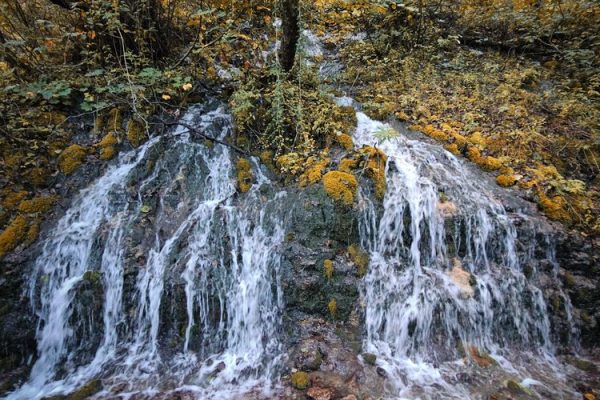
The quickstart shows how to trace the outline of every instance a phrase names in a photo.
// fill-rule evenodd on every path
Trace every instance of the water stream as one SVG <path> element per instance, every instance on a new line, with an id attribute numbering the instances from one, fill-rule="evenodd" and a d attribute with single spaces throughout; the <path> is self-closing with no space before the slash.
<path id="1" fill-rule="evenodd" d="M 36 264 L 30 287 L 32 305 L 39 316 L 38 339 L 39 356 L 33 367 L 30 380 L 8 399 L 35 399 L 72 390 L 99 376 L 122 386 L 122 392 L 156 392 L 184 386 L 204 397 L 222 398 L 224 393 L 241 392 L 262 382 L 269 386 L 282 349 L 277 334 L 282 305 L 277 247 L 284 236 L 276 206 L 280 193 L 267 197 L 258 193 L 260 185 L 269 183 L 254 160 L 258 183 L 241 199 L 235 199 L 234 160 L 227 146 L 195 143 L 185 128 L 179 127 L 166 138 L 151 140 L 138 150 L 121 155 L 118 162 L 88 188 L 82 191 L 51 233 Z M 230 117 L 220 108 L 209 110 L 198 107 L 189 110 L 182 120 L 217 137 L 225 138 L 231 131 Z M 90 286 L 95 287 L 93 303 L 100 306 L 95 315 L 93 306 L 81 304 L 82 290 Z M 165 317 L 173 320 L 179 331 L 169 336 L 161 332 Z M 177 302 L 186 305 L 181 316 L 171 307 Z"/>

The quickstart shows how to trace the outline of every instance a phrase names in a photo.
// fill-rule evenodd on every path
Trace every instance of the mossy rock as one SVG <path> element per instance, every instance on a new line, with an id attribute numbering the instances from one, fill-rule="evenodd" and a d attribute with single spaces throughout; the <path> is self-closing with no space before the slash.
<path id="1" fill-rule="evenodd" d="M 571 357 L 567 359 L 567 362 L 573 366 L 583 371 L 588 372 L 598 372 L 598 368 L 595 363 L 585 360 L 579 358 Z"/>
<path id="2" fill-rule="evenodd" d="M 58 164 L 60 171 L 69 176 L 72 173 L 84 163 L 87 153 L 85 149 L 81 146 L 76 144 L 72 144 L 61 152 L 58 159 Z"/>
<path id="3" fill-rule="evenodd" d="M 0 259 L 7 253 L 12 250 L 23 241 L 28 231 L 28 222 L 26 218 L 18 214 L 0 235 Z"/>
<path id="4" fill-rule="evenodd" d="M 301 371 L 297 371 L 299 372 L 294 372 L 291 376 L 291 383 L 293 387 L 299 390 L 303 390 L 307 389 L 310 385 L 311 382 L 308 373 Z"/>
<path id="5" fill-rule="evenodd" d="M 369 353 L 363 353 L 362 356 L 363 360 L 369 365 L 375 366 L 374 365 L 376 364 L 376 360 L 377 358 L 375 354 Z"/>
<path id="6" fill-rule="evenodd" d="M 245 193 L 249 191 L 253 183 L 254 179 L 254 175 L 252 171 L 252 166 L 249 160 L 244 158 L 240 158 L 236 164 L 236 173 L 238 190 L 242 193 Z"/>
<path id="7" fill-rule="evenodd" d="M 139 147 L 142 144 L 146 141 L 147 137 L 145 129 L 145 123 L 142 121 L 134 117 L 129 119 L 127 126 L 127 139 L 131 145 L 135 148 Z"/>
<path id="8" fill-rule="evenodd" d="M 324 175 L 322 180 L 325 191 L 332 199 L 346 206 L 350 206 L 353 204 L 358 185 L 355 176 L 349 173 L 338 171 L 331 171 Z"/>

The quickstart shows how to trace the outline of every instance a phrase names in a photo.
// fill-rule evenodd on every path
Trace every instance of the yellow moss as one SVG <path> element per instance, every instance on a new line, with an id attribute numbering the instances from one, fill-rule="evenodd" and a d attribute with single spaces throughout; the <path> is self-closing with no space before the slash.
<path id="1" fill-rule="evenodd" d="M 549 218 L 560 221 L 565 222 L 570 222 L 571 219 L 569 213 L 565 210 L 566 202 L 564 198 L 560 196 L 548 197 L 543 191 L 539 190 L 538 193 L 538 203 L 544 212 Z"/>
<path id="2" fill-rule="evenodd" d="M 349 158 L 345 158 L 340 161 L 339 166 L 339 170 L 343 172 L 350 173 L 351 173 L 352 170 L 357 168 L 358 166 L 358 160 L 353 159 Z"/>
<path id="3" fill-rule="evenodd" d="M 29 193 L 26 191 L 18 191 L 16 192 L 7 190 L 3 193 L 4 197 L 2 203 L 2 207 L 9 210 L 14 210 Z"/>
<path id="4" fill-rule="evenodd" d="M 41 197 L 36 197 L 30 200 L 25 200 L 21 202 L 18 208 L 20 212 L 33 214 L 34 213 L 43 213 L 49 210 L 53 206 L 56 201 L 56 198 L 52 196 L 43 196 Z"/>
<path id="5" fill-rule="evenodd" d="M 310 386 L 310 378 L 309 376 L 306 372 L 300 371 L 296 372 L 294 372 L 291 376 L 291 383 L 293 387 L 300 390 L 304 390 Z"/>
<path id="6" fill-rule="evenodd" d="M 353 244 L 348 247 L 348 253 L 351 260 L 357 267 L 357 271 L 359 276 L 363 276 L 366 274 L 369 263 L 369 255 L 356 244 Z"/>
<path id="7" fill-rule="evenodd" d="M 34 167 L 28 170 L 22 176 L 30 183 L 34 186 L 43 186 L 45 185 L 49 175 L 49 171 L 43 168 Z"/>
<path id="8" fill-rule="evenodd" d="M 55 126 L 63 124 L 67 119 L 65 115 L 61 113 L 55 112 L 42 112 L 39 116 L 39 122 L 44 125 L 53 125 Z"/>
<path id="9" fill-rule="evenodd" d="M 103 131 L 106 125 L 106 115 L 102 113 L 99 113 L 94 120 L 94 125 L 93 132 L 99 134 Z"/>
<path id="10" fill-rule="evenodd" d="M 501 168 L 503 164 L 500 160 L 494 157 L 490 156 L 487 156 L 482 158 L 478 164 L 483 168 L 487 170 L 492 171 L 497 170 Z"/>
<path id="11" fill-rule="evenodd" d="M 516 177 L 512 175 L 500 175 L 496 177 L 496 181 L 498 185 L 505 187 L 509 187 L 514 185 L 517 181 Z"/>
<path id="12" fill-rule="evenodd" d="M 114 134 L 115 133 L 110 132 L 102 138 L 102 139 L 97 145 L 100 149 L 100 154 L 99 156 L 101 160 L 109 160 L 113 158 L 116 154 L 116 150 L 115 145 L 119 142 Z"/>
<path id="13" fill-rule="evenodd" d="M 20 216 L 15 217 L 12 221 L 0 235 L 0 258 L 4 256 L 8 252 L 14 249 L 24 238 L 28 229 L 26 217 Z"/>
<path id="14" fill-rule="evenodd" d="M 468 148 L 467 153 L 467 157 L 473 162 L 477 163 L 481 162 L 481 155 L 480 150 L 476 147 L 472 146 Z"/>
<path id="15" fill-rule="evenodd" d="M 279 156 L 276 160 L 276 164 L 279 169 L 281 173 L 290 175 L 294 176 L 299 174 L 304 171 L 304 167 L 305 159 L 297 153 L 292 152 Z"/>
<path id="16" fill-rule="evenodd" d="M 333 261 L 328 259 L 327 258 L 324 262 L 324 273 L 328 280 L 329 279 L 330 280 L 332 278 L 334 270 Z"/>
<path id="17" fill-rule="evenodd" d="M 448 134 L 434 127 L 433 125 L 429 124 L 419 130 L 428 136 L 429 136 L 439 141 L 443 142 L 448 140 Z"/>
<path id="18" fill-rule="evenodd" d="M 387 157 L 383 151 L 371 146 L 365 146 L 359 150 L 359 153 L 367 157 L 366 162 L 364 166 L 368 177 L 373 181 L 375 189 L 375 194 L 378 199 L 384 199 L 386 188 L 385 165 L 386 167 Z"/>
<path id="19" fill-rule="evenodd" d="M 127 126 L 127 138 L 130 143 L 135 149 L 145 142 L 147 138 L 145 130 L 145 126 L 144 122 L 134 117 L 129 119 Z"/>
<path id="20" fill-rule="evenodd" d="M 357 188 L 357 182 L 355 177 L 349 173 L 338 171 L 331 171 L 324 175 L 322 180 L 325 191 L 331 198 L 348 206 L 352 205 Z"/>
<path id="21" fill-rule="evenodd" d="M 328 304 L 328 309 L 330 314 L 332 318 L 335 318 L 337 313 L 337 302 L 335 298 L 334 298 L 330 300 Z"/>
<path id="22" fill-rule="evenodd" d="M 459 148 L 464 147 L 467 143 L 467 139 L 462 135 L 456 132 L 453 132 L 449 134 L 454 141 L 454 142 Z"/>
<path id="23" fill-rule="evenodd" d="M 68 175 L 72 173 L 83 164 L 84 160 L 85 162 L 86 153 L 85 149 L 81 145 L 73 144 L 62 151 L 58 159 L 58 164 L 60 171 Z"/>
<path id="24" fill-rule="evenodd" d="M 27 233 L 26 238 L 26 243 L 29 244 L 33 243 L 37 238 L 39 236 L 40 228 L 40 224 L 39 220 L 35 220 L 30 226 Z"/>
<path id="25" fill-rule="evenodd" d="M 109 111 L 107 121 L 107 127 L 109 131 L 120 132 L 122 131 L 123 120 L 122 111 L 118 108 L 114 108 Z"/>
<path id="26" fill-rule="evenodd" d="M 473 144 L 481 146 L 485 146 L 486 144 L 486 139 L 482 136 L 481 132 L 477 131 L 470 136 L 469 135 L 468 141 Z"/>
<path id="27" fill-rule="evenodd" d="M 236 165 L 236 173 L 237 177 L 238 189 L 241 193 L 246 193 L 251 187 L 254 179 L 254 175 L 252 171 L 252 167 L 250 161 L 244 158 L 240 158 Z"/>
<path id="28" fill-rule="evenodd" d="M 299 185 L 302 187 L 318 183 L 321 179 L 323 170 L 329 165 L 331 159 L 327 158 L 319 161 L 315 161 L 313 157 L 312 157 L 307 160 L 308 167 L 304 173 L 299 177 Z"/>
<path id="29" fill-rule="evenodd" d="M 351 136 L 346 134 L 340 134 L 336 136 L 337 143 L 338 142 L 345 150 L 349 151 L 353 149 L 354 145 L 353 140 Z"/>
<path id="30" fill-rule="evenodd" d="M 259 157 L 263 164 L 267 166 L 271 171 L 275 172 L 276 170 L 275 166 L 273 161 L 274 155 L 273 151 L 265 150 L 266 151 L 262 151 L 259 155 Z"/>
<path id="31" fill-rule="evenodd" d="M 452 144 L 448 144 L 444 145 L 444 148 L 448 151 L 455 155 L 460 155 L 461 153 L 456 143 L 450 143 Z"/>

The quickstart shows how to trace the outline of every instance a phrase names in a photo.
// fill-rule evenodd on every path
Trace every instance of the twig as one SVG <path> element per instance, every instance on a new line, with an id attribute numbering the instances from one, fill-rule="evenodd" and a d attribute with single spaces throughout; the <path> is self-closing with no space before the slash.
<path id="1" fill-rule="evenodd" d="M 247 156 L 250 154 L 248 152 L 234 145 L 221 140 L 210 136 L 187 124 L 183 122 L 169 122 L 162 120 L 160 120 L 163 125 L 168 126 L 181 126 L 185 128 L 190 132 L 195 135 L 200 136 L 210 141 L 223 145 L 227 146 L 240 153 Z"/>

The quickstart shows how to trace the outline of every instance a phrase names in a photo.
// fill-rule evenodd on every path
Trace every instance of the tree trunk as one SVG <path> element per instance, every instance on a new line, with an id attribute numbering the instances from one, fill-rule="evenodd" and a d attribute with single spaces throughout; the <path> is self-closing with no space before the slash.
<path id="1" fill-rule="evenodd" d="M 281 41 L 281 45 L 279 53 L 279 60 L 283 70 L 287 72 L 292 69 L 294 62 L 298 39 L 299 39 L 299 0 L 281 0 L 282 20 L 282 24 L 283 36 Z"/>

